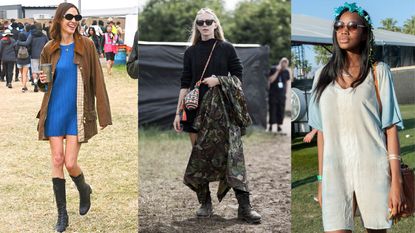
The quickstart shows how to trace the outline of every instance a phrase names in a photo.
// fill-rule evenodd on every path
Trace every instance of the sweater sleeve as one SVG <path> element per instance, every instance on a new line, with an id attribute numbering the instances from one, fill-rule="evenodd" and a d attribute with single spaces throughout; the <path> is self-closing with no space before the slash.
<path id="1" fill-rule="evenodd" d="M 229 57 L 228 58 L 228 66 L 230 74 L 236 76 L 242 81 L 242 75 L 243 67 L 238 56 L 237 55 L 235 48 L 230 43 L 228 50 Z"/>
<path id="2" fill-rule="evenodd" d="M 181 89 L 186 89 L 190 88 L 191 83 L 192 79 L 191 60 L 190 52 L 190 48 L 189 48 L 185 51 L 183 61 L 183 69 L 181 79 Z"/>

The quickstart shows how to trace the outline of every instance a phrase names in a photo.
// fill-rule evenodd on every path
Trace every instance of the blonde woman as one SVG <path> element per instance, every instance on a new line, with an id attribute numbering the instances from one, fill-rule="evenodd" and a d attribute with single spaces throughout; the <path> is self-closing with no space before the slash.
<path id="1" fill-rule="evenodd" d="M 41 54 L 41 64 L 51 64 L 52 76 L 50 82 L 47 82 L 47 75 L 42 72 L 39 76 L 39 88 L 45 92 L 38 116 L 39 120 L 38 130 L 40 140 L 48 140 L 50 145 L 51 153 L 53 192 L 54 190 L 58 214 L 57 222 L 55 228 L 59 233 L 65 231 L 69 223 L 66 207 L 66 188 L 63 167 L 65 167 L 76 186 L 79 192 L 80 201 L 79 206 L 79 215 L 86 215 L 91 206 L 91 197 L 92 189 L 85 181 L 84 175 L 78 163 L 78 155 L 82 143 L 86 142 L 97 133 L 97 112 L 101 130 L 112 123 L 109 102 L 102 70 L 96 50 L 93 42 L 80 34 L 78 25 L 82 17 L 76 7 L 70 3 L 61 3 L 56 10 L 50 33 L 52 40 L 45 45 Z M 97 110 L 95 106 L 95 96 Z"/>
<path id="2" fill-rule="evenodd" d="M 225 40 L 220 21 L 212 10 L 204 8 L 198 11 L 193 24 L 192 34 L 190 40 L 192 45 L 187 49 L 184 55 L 184 63 L 179 96 L 175 119 L 173 124 L 176 131 L 189 133 L 190 141 L 193 147 L 191 156 L 185 174 L 184 183 L 196 192 L 201 207 L 195 212 L 198 217 L 210 217 L 213 211 L 209 187 L 209 182 L 220 181 L 218 196 L 220 202 L 229 189 L 233 188 L 239 203 L 238 218 L 251 223 L 257 223 L 261 222 L 261 216 L 251 208 L 242 149 L 241 132 L 250 122 L 241 88 L 242 66 L 233 46 Z M 201 79 L 199 101 L 197 109 L 183 109 L 183 100 L 186 94 L 197 86 Z M 235 123 L 239 118 L 227 111 L 221 111 L 225 109 L 230 109 L 234 104 L 217 97 L 221 95 L 231 95 L 233 99 L 241 100 L 237 103 L 243 111 L 240 115 L 247 124 L 239 125 Z M 235 157 L 229 157 L 231 147 L 239 152 Z M 216 109 L 217 116 L 213 116 L 208 109 Z M 229 139 L 235 134 L 234 140 Z M 217 106 L 225 106 L 223 109 Z M 234 162 L 239 166 L 234 166 Z"/>

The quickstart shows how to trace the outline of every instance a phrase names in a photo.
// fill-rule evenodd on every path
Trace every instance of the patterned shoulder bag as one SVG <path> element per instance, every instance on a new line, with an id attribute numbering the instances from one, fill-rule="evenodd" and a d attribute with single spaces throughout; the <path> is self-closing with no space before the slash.
<path id="1" fill-rule="evenodd" d="M 203 71 L 201 76 L 199 80 L 195 85 L 194 89 L 187 94 L 184 99 L 184 106 L 189 110 L 193 110 L 197 108 L 198 107 L 199 95 L 199 89 L 201 82 L 209 63 L 213 52 L 217 43 L 217 41 L 216 40 L 212 48 L 209 56 Z"/>

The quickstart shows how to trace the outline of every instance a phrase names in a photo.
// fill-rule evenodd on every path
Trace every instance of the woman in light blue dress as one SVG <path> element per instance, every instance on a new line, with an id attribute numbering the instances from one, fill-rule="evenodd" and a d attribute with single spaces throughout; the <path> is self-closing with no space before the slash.
<path id="1" fill-rule="evenodd" d="M 357 204 L 360 211 L 364 226 L 368 232 L 384 232 L 391 227 L 390 215 L 397 216 L 405 208 L 401 180 L 399 156 L 399 144 L 397 127 L 403 128 L 402 120 L 394 89 L 391 71 L 385 63 L 380 62 L 374 63 L 372 57 L 374 41 L 371 22 L 368 13 L 354 3 L 346 4 L 336 9 L 336 16 L 333 31 L 333 54 L 328 64 L 316 72 L 313 88 L 312 97 L 309 108 L 309 125 L 318 130 L 319 184 L 319 201 L 322 207 L 322 217 L 325 232 L 351 232 L 354 228 L 354 212 Z"/>

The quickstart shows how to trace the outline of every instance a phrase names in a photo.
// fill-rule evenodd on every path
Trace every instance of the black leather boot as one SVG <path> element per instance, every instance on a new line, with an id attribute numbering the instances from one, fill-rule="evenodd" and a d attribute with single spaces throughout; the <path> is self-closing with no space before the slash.
<path id="1" fill-rule="evenodd" d="M 66 208 L 66 194 L 65 183 L 65 179 L 55 178 L 52 179 L 53 184 L 53 188 L 58 212 L 58 217 L 55 229 L 58 232 L 64 232 L 66 229 L 68 225 L 68 216 Z"/>
<path id="2" fill-rule="evenodd" d="M 259 215 L 256 211 L 252 209 L 250 202 L 249 196 L 249 192 L 240 191 L 235 189 L 236 198 L 237 198 L 239 206 L 238 209 L 238 219 L 240 219 L 252 224 L 256 224 L 261 222 L 261 215 Z"/>
<path id="3" fill-rule="evenodd" d="M 213 213 L 212 201 L 211 200 L 210 192 L 208 192 L 205 199 L 201 204 L 201 206 L 196 212 L 197 217 L 204 218 L 210 217 Z"/>
<path id="4" fill-rule="evenodd" d="M 88 185 L 85 181 L 85 179 L 83 173 L 82 173 L 76 177 L 71 177 L 75 184 L 79 192 L 80 199 L 79 210 L 80 215 L 85 215 L 89 211 L 91 204 L 90 196 L 92 192 L 90 185 Z"/>
<path id="5" fill-rule="evenodd" d="M 197 194 L 198 200 L 201 205 L 201 206 L 196 212 L 197 217 L 201 218 L 205 218 L 210 217 L 213 213 L 212 203 L 209 188 L 209 183 L 207 183 L 203 185 L 201 189 Z"/>

